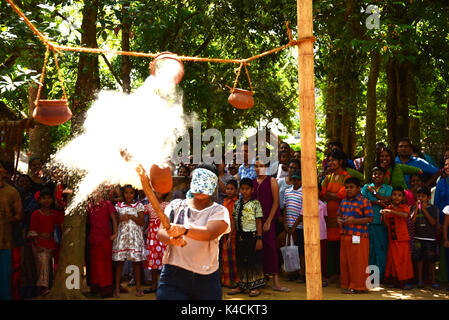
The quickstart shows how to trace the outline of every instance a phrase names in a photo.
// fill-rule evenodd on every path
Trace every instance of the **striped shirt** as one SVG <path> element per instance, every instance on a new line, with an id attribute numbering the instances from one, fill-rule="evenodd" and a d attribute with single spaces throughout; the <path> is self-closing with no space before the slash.
<path id="1" fill-rule="evenodd" d="M 338 216 L 342 218 L 346 221 L 349 217 L 360 218 L 364 218 L 373 217 L 373 211 L 369 201 L 360 194 L 355 197 L 356 198 L 350 199 L 346 198 L 341 202 L 340 207 L 338 212 Z M 368 224 L 344 224 L 341 228 L 341 234 L 350 235 L 355 235 L 366 238 L 368 237 Z"/>
<path id="2" fill-rule="evenodd" d="M 284 198 L 285 199 L 286 219 L 287 225 L 289 228 L 292 227 L 299 216 L 302 215 L 302 206 L 303 200 L 302 187 L 295 191 L 293 186 L 292 186 L 286 190 Z M 303 229 L 303 224 L 304 223 L 300 222 L 297 227 L 299 229 Z"/>

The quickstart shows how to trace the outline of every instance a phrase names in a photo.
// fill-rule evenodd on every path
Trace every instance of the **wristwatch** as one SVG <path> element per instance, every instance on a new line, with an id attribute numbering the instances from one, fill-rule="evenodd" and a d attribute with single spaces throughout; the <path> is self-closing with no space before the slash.
<path id="1" fill-rule="evenodd" d="M 186 236 L 189 230 L 189 228 L 185 227 L 185 233 L 184 231 L 183 236 Z"/>
<path id="2" fill-rule="evenodd" d="M 257 235 L 256 238 L 258 240 L 262 240 L 263 239 L 261 235 Z"/>

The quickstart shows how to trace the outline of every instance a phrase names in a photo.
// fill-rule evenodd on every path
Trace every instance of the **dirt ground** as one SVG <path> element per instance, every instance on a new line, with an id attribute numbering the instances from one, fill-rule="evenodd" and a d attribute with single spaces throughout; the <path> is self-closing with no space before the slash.
<path id="1" fill-rule="evenodd" d="M 445 300 L 449 299 L 449 291 L 445 290 L 446 286 L 442 285 L 440 290 L 435 290 L 428 287 L 421 289 L 415 288 L 411 290 L 393 289 L 387 288 L 382 286 L 372 290 L 368 293 L 354 294 L 345 294 L 341 293 L 341 289 L 335 283 L 323 288 L 323 300 Z M 255 298 L 250 298 L 247 294 L 231 295 L 226 294 L 230 289 L 223 287 L 223 300 L 306 300 L 306 285 L 293 282 L 288 282 L 280 276 L 280 281 L 282 285 L 291 289 L 289 293 L 278 292 L 271 289 L 271 279 L 266 286 L 261 290 L 262 294 Z M 156 293 L 146 294 L 142 297 L 137 297 L 134 295 L 135 291 L 135 287 L 133 286 L 128 288 L 130 292 L 121 294 L 120 298 L 110 298 L 105 300 L 156 300 Z M 86 296 L 90 299 L 99 299 L 94 297 L 89 296 L 87 287 L 86 289 Z M 122 285 L 126 288 L 126 282 Z M 143 286 L 145 290 L 149 286 Z"/>

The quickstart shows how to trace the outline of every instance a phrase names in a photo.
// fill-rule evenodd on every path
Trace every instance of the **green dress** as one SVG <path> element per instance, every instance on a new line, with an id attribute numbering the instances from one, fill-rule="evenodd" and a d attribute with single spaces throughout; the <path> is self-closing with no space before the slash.
<path id="1" fill-rule="evenodd" d="M 407 184 L 406 184 L 404 175 L 409 175 L 422 172 L 421 169 L 411 166 L 403 164 L 396 163 L 394 167 L 394 171 L 392 167 L 388 168 L 387 173 L 385 176 L 384 184 L 390 185 L 394 188 L 398 186 L 400 186 L 404 188 L 404 190 L 407 190 L 408 188 Z"/>

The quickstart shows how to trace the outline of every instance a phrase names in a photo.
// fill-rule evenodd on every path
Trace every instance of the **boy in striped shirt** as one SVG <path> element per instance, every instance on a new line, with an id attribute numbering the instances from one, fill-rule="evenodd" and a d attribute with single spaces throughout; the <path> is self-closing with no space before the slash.
<path id="1" fill-rule="evenodd" d="M 302 213 L 302 204 L 303 200 L 301 175 L 300 171 L 296 171 L 291 175 L 292 186 L 286 190 L 284 198 L 285 204 L 284 206 L 286 213 L 284 217 L 285 221 L 285 228 L 288 233 L 288 237 L 292 236 L 296 238 L 296 244 L 298 248 L 300 260 L 300 267 L 297 283 L 304 283 L 305 281 L 304 236 L 303 232 Z M 292 277 L 289 277 L 290 280 L 296 280 Z"/>
<path id="2" fill-rule="evenodd" d="M 369 263 L 369 247 L 368 224 L 373 221 L 373 213 L 372 208 L 368 200 L 361 195 L 361 190 L 360 181 L 356 178 L 350 177 L 345 182 L 346 197 L 341 203 L 339 208 L 337 221 L 341 228 L 340 266 L 340 285 L 343 290 L 342 293 L 355 293 L 362 292 L 367 290 L 366 283 L 367 276 L 366 269 Z"/>

